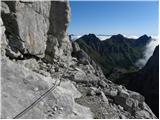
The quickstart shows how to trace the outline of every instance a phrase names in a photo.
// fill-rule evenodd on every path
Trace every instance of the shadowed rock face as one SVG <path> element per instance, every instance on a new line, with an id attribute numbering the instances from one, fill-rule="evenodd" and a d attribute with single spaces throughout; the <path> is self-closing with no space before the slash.
<path id="1" fill-rule="evenodd" d="M 3 2 L 2 17 L 1 23 L 2 33 L 1 53 L 2 53 L 1 61 L 2 65 L 2 76 L 1 74 L 2 82 L 2 114 L 1 118 L 13 118 L 34 102 L 38 98 L 50 88 L 54 85 L 56 81 L 61 81 L 59 86 L 58 86 L 47 96 L 36 105 L 29 111 L 20 118 L 39 118 L 43 119 L 50 118 L 50 119 L 63 118 L 78 119 L 97 118 L 156 118 L 148 106 L 144 103 L 144 97 L 137 93 L 128 90 L 123 86 L 117 85 L 106 79 L 101 69 L 84 51 L 79 48 L 78 44 L 72 43 L 72 47 L 67 34 L 66 31 L 68 25 L 70 12 L 68 2 L 65 1 L 61 2 L 57 1 L 39 2 L 34 2 L 17 1 L 13 2 Z M 76 97 L 79 104 L 74 101 Z M 89 36 L 94 37 L 94 34 Z"/>
<path id="2" fill-rule="evenodd" d="M 49 62 L 53 62 L 53 56 L 56 57 L 60 57 L 64 60 L 65 59 L 64 56 L 65 56 L 72 53 L 70 53 L 71 49 L 71 46 L 68 35 L 67 34 L 66 30 L 68 26 L 68 24 L 70 20 L 70 8 L 68 3 L 66 2 L 51 2 L 51 5 L 49 21 L 49 29 L 47 33 L 48 34 L 47 43 L 47 47 L 45 53 L 45 59 L 49 61 Z"/>
<path id="3" fill-rule="evenodd" d="M 159 114 L 159 46 L 157 46 L 153 54 L 150 58 L 146 64 L 130 81 L 128 86 L 131 90 L 135 90 L 139 92 L 146 97 L 146 101 L 158 118 Z"/>

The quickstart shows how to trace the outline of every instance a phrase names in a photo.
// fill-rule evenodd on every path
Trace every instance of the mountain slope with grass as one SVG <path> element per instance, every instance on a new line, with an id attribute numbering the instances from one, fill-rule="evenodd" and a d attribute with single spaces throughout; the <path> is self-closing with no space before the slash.
<path id="1" fill-rule="evenodd" d="M 131 39 L 127 38 L 120 34 L 116 35 L 114 35 L 110 38 L 103 41 L 102 41 L 93 34 L 88 34 L 90 35 L 85 35 L 75 41 L 79 44 L 79 45 L 95 62 L 99 64 L 103 71 L 105 75 L 106 76 L 108 77 L 111 73 L 111 71 L 115 68 L 117 68 L 131 70 L 131 71 L 137 68 L 135 65 L 135 62 L 139 59 L 143 57 L 143 52 L 145 48 L 145 46 L 151 39 L 151 37 L 149 37 L 146 35 L 144 35 L 140 37 L 137 39 Z"/>

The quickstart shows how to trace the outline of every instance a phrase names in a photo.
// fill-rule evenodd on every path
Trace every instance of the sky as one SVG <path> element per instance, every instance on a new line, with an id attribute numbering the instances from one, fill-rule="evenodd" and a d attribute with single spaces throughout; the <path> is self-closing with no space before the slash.
<path id="1" fill-rule="evenodd" d="M 68 30 L 69 34 L 75 34 L 79 35 L 91 33 L 98 34 L 108 34 L 106 35 L 121 34 L 131 36 L 140 36 L 144 34 L 150 35 L 153 36 L 158 36 L 158 1 L 70 1 L 71 13 L 71 22 L 70 22 Z"/>

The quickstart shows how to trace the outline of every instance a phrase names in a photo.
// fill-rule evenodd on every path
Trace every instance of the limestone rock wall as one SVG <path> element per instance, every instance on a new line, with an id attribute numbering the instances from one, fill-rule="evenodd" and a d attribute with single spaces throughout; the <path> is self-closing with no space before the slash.
<path id="1" fill-rule="evenodd" d="M 65 54 L 65 55 L 70 53 L 66 53 L 67 49 L 71 49 L 71 47 L 66 31 L 68 24 L 70 16 L 70 10 L 68 2 L 64 1 L 59 2 L 61 1 L 35 2 L 13 1 L 6 1 L 2 2 L 2 19 L 6 28 L 5 34 L 6 34 L 8 40 L 7 55 L 12 58 L 19 58 L 17 57 L 23 58 L 24 56 L 22 55 L 32 55 L 37 57 L 44 58 L 44 57 L 51 62 L 52 62 L 54 57 L 56 56 L 61 57 Z"/>

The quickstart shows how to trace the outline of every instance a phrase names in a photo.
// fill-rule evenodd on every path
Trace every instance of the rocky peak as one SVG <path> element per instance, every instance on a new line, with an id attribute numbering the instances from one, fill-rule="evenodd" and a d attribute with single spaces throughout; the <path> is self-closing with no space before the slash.
<path id="1" fill-rule="evenodd" d="M 137 45 L 144 45 L 145 43 L 145 45 L 152 39 L 151 36 L 144 35 L 140 37 L 135 41 L 136 46 Z"/>
<path id="2" fill-rule="evenodd" d="M 90 33 L 89 32 L 88 37 L 92 38 L 96 37 L 96 35 L 92 33 Z"/>
<path id="3" fill-rule="evenodd" d="M 101 41 L 98 37 L 97 38 L 95 34 L 87 34 L 89 35 L 85 35 L 76 40 L 76 42 L 81 41 L 81 40 L 85 42 L 86 44 L 91 46 L 93 48 L 98 51 L 101 51 L 102 47 L 101 49 L 102 44 L 101 46 Z"/>
<path id="4" fill-rule="evenodd" d="M 110 39 L 116 40 L 120 40 L 124 39 L 124 36 L 120 34 L 116 34 L 118 35 L 113 35 Z"/>
<path id="5" fill-rule="evenodd" d="M 150 39 L 151 37 L 152 36 L 148 36 L 145 34 L 141 36 L 137 39 Z"/>
<path id="6" fill-rule="evenodd" d="M 97 38 L 95 34 L 91 34 L 91 33 L 87 35 L 85 35 L 78 39 L 83 39 L 89 42 L 94 42 L 95 43 L 100 42 L 100 39 L 98 37 Z"/>

